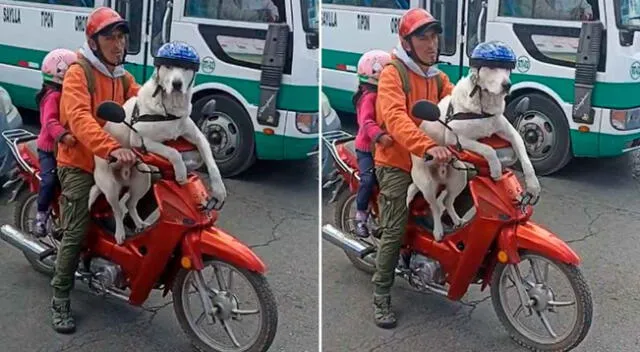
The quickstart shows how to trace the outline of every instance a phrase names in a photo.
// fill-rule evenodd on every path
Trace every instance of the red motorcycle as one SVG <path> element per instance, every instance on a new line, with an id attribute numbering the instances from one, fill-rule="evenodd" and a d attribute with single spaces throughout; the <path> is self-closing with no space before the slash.
<path id="1" fill-rule="evenodd" d="M 419 193 L 410 205 L 410 216 L 396 273 L 418 290 L 436 293 L 455 301 L 463 297 L 471 284 L 481 284 L 482 292 L 489 285 L 492 302 L 498 317 L 511 337 L 522 345 L 536 351 L 567 351 L 576 347 L 587 335 L 592 321 L 592 301 L 589 288 L 578 267 L 581 259 L 567 244 L 554 234 L 531 220 L 533 210 L 531 196 L 525 193 L 514 172 L 505 168 L 500 179 L 494 181 L 490 175 L 487 161 L 480 155 L 451 146 L 454 157 L 469 166 L 469 185 L 456 199 L 455 208 L 459 214 L 465 214 L 463 227 L 455 228 L 447 216 L 443 217 L 445 235 L 441 242 L 436 242 L 432 236 L 433 222 L 428 205 Z M 354 222 L 356 194 L 359 180 L 353 135 L 323 136 L 338 169 L 335 221 L 337 228 L 329 224 L 323 226 L 322 233 L 324 239 L 341 248 L 356 267 L 370 274 L 375 273 L 375 255 L 381 234 L 378 224 L 377 188 L 371 198 L 368 224 L 372 234 L 366 239 L 356 238 Z M 482 141 L 495 149 L 504 167 L 514 165 L 517 161 L 515 153 L 507 141 L 493 136 Z M 437 106 L 424 100 L 415 104 L 412 110 L 414 117 L 435 122 L 441 114 Z M 562 292 L 548 281 L 551 268 L 568 284 L 568 291 Z M 550 322 L 570 310 L 563 331 L 558 331 L 560 325 Z M 519 105 L 516 112 L 521 115 L 529 108 L 526 98 Z M 534 327 L 524 323 L 529 319 Z"/>
<path id="2" fill-rule="evenodd" d="M 139 162 L 149 165 L 152 170 L 153 185 L 149 193 L 138 203 L 141 217 L 156 217 L 152 226 L 137 234 L 127 230 L 127 238 L 121 246 L 116 243 L 114 236 L 115 226 L 111 208 L 102 194 L 90 209 L 91 223 L 75 277 L 87 284 L 94 293 L 120 298 L 135 306 L 142 305 L 154 289 L 162 291 L 163 297 L 171 290 L 178 323 L 199 351 L 267 351 L 272 343 L 276 333 L 278 318 L 276 301 L 264 276 L 266 266 L 251 249 L 215 225 L 222 204 L 209 196 L 208 190 L 199 176 L 193 172 L 204 164 L 195 146 L 182 139 L 166 143 L 180 151 L 189 170 L 188 183 L 182 186 L 175 182 L 172 163 L 162 157 L 134 147 Z M 62 238 L 57 198 L 50 212 L 48 235 L 41 240 L 33 236 L 31 228 L 35 216 L 40 177 L 35 135 L 25 130 L 8 130 L 3 135 L 18 163 L 19 170 L 14 179 L 4 184 L 5 188 L 17 184 L 14 226 L 5 223 L 0 229 L 0 238 L 22 251 L 35 270 L 48 275 L 53 275 L 56 253 Z M 113 102 L 105 102 L 98 108 L 98 116 L 105 120 L 119 123 L 124 121 L 124 109 Z M 252 319 L 257 327 L 253 334 L 244 327 L 242 342 L 236 337 L 238 325 Z M 206 111 L 215 110 L 215 102 L 211 101 Z M 214 329 L 225 329 L 226 334 L 216 333 Z M 26 192 L 20 192 L 24 184 L 29 188 Z M 131 229 L 135 228 L 132 221 L 128 220 Z M 242 297 L 241 292 L 250 297 Z"/>

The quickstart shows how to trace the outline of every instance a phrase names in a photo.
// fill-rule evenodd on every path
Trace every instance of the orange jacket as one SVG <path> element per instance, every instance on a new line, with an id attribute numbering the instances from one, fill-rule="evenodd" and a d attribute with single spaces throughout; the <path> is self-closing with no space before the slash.
<path id="1" fill-rule="evenodd" d="M 426 78 L 420 76 L 407 67 L 406 71 L 409 78 L 410 90 L 408 100 L 404 93 L 400 74 L 394 66 L 388 65 L 382 72 L 379 79 L 376 106 L 376 119 L 378 124 L 385 129 L 394 140 L 393 145 L 386 148 L 376 145 L 375 154 L 375 165 L 394 167 L 410 172 L 411 168 L 411 162 L 410 153 L 422 157 L 428 149 L 437 145 L 432 139 L 427 136 L 418 128 L 422 120 L 415 118 L 411 115 L 411 108 L 415 102 L 421 99 L 425 99 L 438 104 L 437 93 L 437 82 L 435 77 Z M 446 74 L 439 72 L 442 80 L 442 90 L 440 96 L 444 97 L 451 94 L 453 86 Z"/>
<path id="2" fill-rule="evenodd" d="M 56 159 L 59 166 L 67 166 L 79 168 L 92 173 L 94 168 L 94 155 L 108 160 L 109 155 L 113 150 L 120 148 L 120 144 L 111 136 L 101 128 L 107 122 L 95 116 L 97 108 L 101 102 L 112 100 L 119 104 L 124 104 L 123 86 L 121 78 L 109 78 L 92 66 L 92 70 L 95 78 L 94 111 L 91 111 L 91 100 L 84 72 L 80 65 L 71 65 L 65 75 L 60 103 L 60 120 L 63 126 L 67 127 L 71 132 L 78 142 L 73 147 L 69 147 L 59 142 Z M 132 75 L 126 72 L 126 76 L 129 81 L 129 90 L 126 95 L 126 99 L 136 96 L 140 87 L 135 81 Z"/>

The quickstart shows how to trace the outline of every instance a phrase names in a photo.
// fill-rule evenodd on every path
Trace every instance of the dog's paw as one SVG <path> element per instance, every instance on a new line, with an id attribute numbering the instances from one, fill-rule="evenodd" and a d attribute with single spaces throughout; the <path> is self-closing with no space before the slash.
<path id="1" fill-rule="evenodd" d="M 534 200 L 539 198 L 541 190 L 541 187 L 538 178 L 534 176 L 525 179 L 526 188 L 527 192 L 531 194 L 532 195 Z"/>
<path id="2" fill-rule="evenodd" d="M 497 181 L 502 175 L 502 170 L 500 166 L 496 166 L 492 167 L 490 165 L 490 175 L 493 180 Z"/>
<path id="3" fill-rule="evenodd" d="M 185 185 L 187 182 L 187 175 L 186 170 L 180 170 L 175 172 L 175 179 L 177 183 L 181 185 Z"/>
<path id="4" fill-rule="evenodd" d="M 118 245 L 122 245 L 124 243 L 125 235 L 124 233 L 116 233 L 115 236 L 116 241 Z"/>
<path id="5" fill-rule="evenodd" d="M 443 236 L 443 230 L 441 229 L 434 229 L 433 234 L 434 239 L 436 242 L 440 242 L 442 240 Z"/>

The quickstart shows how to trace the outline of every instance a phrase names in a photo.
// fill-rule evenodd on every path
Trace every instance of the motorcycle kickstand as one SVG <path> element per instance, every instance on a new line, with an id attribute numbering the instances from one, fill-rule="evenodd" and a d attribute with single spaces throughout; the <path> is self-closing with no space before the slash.
<path id="1" fill-rule="evenodd" d="M 206 313 L 206 315 L 210 324 L 215 324 L 215 319 L 214 315 L 217 310 L 213 305 L 211 300 L 208 295 L 208 289 L 206 285 L 201 271 L 197 270 L 195 275 L 196 287 L 198 291 L 201 300 Z"/>

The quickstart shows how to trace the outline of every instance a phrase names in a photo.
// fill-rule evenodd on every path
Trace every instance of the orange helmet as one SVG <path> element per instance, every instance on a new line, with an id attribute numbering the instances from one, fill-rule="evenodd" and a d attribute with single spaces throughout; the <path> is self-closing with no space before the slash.
<path id="1" fill-rule="evenodd" d="M 96 9 L 89 15 L 85 32 L 88 39 L 103 31 L 122 26 L 125 32 L 128 33 L 129 29 L 127 21 L 122 18 L 115 10 L 107 7 L 100 7 Z"/>
<path id="2" fill-rule="evenodd" d="M 400 20 L 399 25 L 399 33 L 400 37 L 405 38 L 419 30 L 423 32 L 429 29 L 434 29 L 438 33 L 442 33 L 442 27 L 439 21 L 434 18 L 429 12 L 421 8 L 414 8 L 407 11 Z"/>

